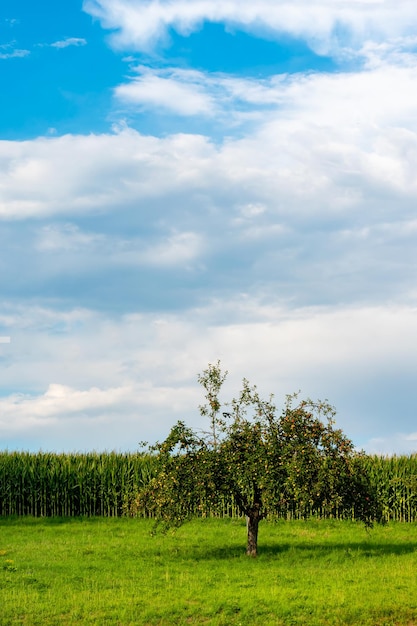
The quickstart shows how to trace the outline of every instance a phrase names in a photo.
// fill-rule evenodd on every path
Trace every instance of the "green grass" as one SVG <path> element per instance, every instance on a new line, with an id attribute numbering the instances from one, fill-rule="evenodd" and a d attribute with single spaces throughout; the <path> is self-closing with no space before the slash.
<path id="1" fill-rule="evenodd" d="M 58 518 L 1 518 L 0 523 L 0 624 L 51 625 L 90 624 L 149 625 L 188 624 L 237 625 L 298 625 L 309 626 L 347 624 L 354 626 L 407 625 L 417 624 L 417 525 L 395 523 L 368 531 L 352 522 L 324 521 L 261 523 L 258 559 L 250 559 L 245 556 L 245 522 L 241 520 L 198 520 L 183 526 L 174 534 L 150 536 L 152 522 L 143 519 L 109 518 L 62 519 Z"/>

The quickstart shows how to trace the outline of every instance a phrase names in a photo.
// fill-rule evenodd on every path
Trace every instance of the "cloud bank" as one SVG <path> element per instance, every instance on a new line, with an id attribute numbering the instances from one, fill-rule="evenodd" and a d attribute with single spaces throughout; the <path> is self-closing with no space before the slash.
<path id="1" fill-rule="evenodd" d="M 245 376 L 258 385 L 263 395 L 275 392 L 278 406 L 282 404 L 286 394 L 302 388 L 303 394 L 324 399 L 332 390 L 331 403 L 343 407 L 338 416 L 338 423 L 357 443 L 382 452 L 395 451 L 395 444 L 404 448 L 414 445 L 411 434 L 401 434 L 401 429 L 413 416 L 413 407 L 402 400 L 402 392 L 417 374 L 413 350 L 417 336 L 416 308 L 407 307 L 379 307 L 286 309 L 276 304 L 263 304 L 243 297 L 229 301 L 213 302 L 206 307 L 176 314 L 133 314 L 111 319 L 102 314 L 79 310 L 58 313 L 48 309 L 25 309 L 8 321 L 14 330 L 15 356 L 5 369 L 3 385 L 11 384 L 18 374 L 21 387 L 28 390 L 0 398 L 0 431 L 3 439 L 49 443 L 58 440 L 67 448 L 80 447 L 80 428 L 82 428 L 82 449 L 112 448 L 135 449 L 141 439 L 155 440 L 179 418 L 201 428 L 205 426 L 196 409 L 204 398 L 196 383 L 196 373 L 219 357 L 230 372 L 224 395 L 225 401 L 238 393 L 241 379 Z M 396 416 L 397 436 L 392 435 L 392 414 Z M 52 374 L 56 381 L 68 381 L 44 384 Z M 3 359 L 11 351 L 5 345 L 2 349 Z M 57 353 L 66 357 L 57 360 Z"/>
<path id="2" fill-rule="evenodd" d="M 230 373 L 226 391 L 229 398 L 238 392 L 241 377 L 248 377 L 265 394 L 276 392 L 278 406 L 287 394 L 301 389 L 304 395 L 329 399 L 339 410 L 339 424 L 357 444 L 377 453 L 415 450 L 415 346 L 417 338 L 416 258 L 417 74 L 414 2 L 262 1 L 258 2 L 85 0 L 83 9 L 111 31 L 110 45 L 126 53 L 125 72 L 108 90 L 111 95 L 108 132 L 70 133 L 21 141 L 0 141 L 0 247 L 0 333 L 13 339 L 1 345 L 0 435 L 9 447 L 68 449 L 136 449 L 138 441 L 161 439 L 177 418 L 203 429 L 197 407 L 203 400 L 195 375 L 219 357 Z M 269 39 L 302 38 L 319 54 L 334 55 L 340 65 L 327 72 L 313 71 L 247 75 L 192 68 L 168 56 L 170 33 L 186 35 L 202 30 L 206 20 Z M 88 39 L 57 37 L 54 47 L 84 46 Z"/>

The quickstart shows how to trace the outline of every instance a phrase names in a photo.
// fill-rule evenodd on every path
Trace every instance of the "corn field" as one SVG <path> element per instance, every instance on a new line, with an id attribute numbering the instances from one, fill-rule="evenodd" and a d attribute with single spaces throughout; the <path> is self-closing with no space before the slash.
<path id="1" fill-rule="evenodd" d="M 398 521 L 411 522 L 417 521 L 417 454 L 407 456 L 396 456 L 390 457 L 372 456 L 364 457 L 363 461 L 373 480 L 377 488 L 379 496 L 383 505 L 384 516 L 387 521 L 394 520 Z"/>
<path id="2" fill-rule="evenodd" d="M 72 454 L 0 452 L 0 515 L 67 516 L 119 516 L 129 509 L 130 503 L 141 486 L 150 480 L 153 470 L 152 458 L 141 454 L 98 453 Z"/>
<path id="3" fill-rule="evenodd" d="M 150 480 L 156 471 L 153 457 L 138 453 L 97 453 L 71 454 L 8 452 L 0 452 L 0 516 L 12 515 L 55 516 L 119 516 L 129 514 L 138 490 Z M 368 456 L 363 458 L 364 468 L 373 478 L 383 505 L 385 519 L 408 522 L 417 521 L 417 455 L 388 457 Z M 224 501 L 223 513 L 226 517 L 240 515 L 234 503 Z M 303 513 L 295 509 L 281 512 L 281 516 L 291 519 L 302 517 Z M 329 516 L 327 511 L 311 510 L 310 514 L 320 517 Z M 147 511 L 140 511 L 139 515 L 146 516 Z"/>

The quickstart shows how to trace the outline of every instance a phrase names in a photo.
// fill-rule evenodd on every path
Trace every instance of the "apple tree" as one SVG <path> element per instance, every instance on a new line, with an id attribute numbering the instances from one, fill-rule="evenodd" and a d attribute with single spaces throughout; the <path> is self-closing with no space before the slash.
<path id="1" fill-rule="evenodd" d="M 138 495 L 136 506 L 148 510 L 157 520 L 169 526 L 177 525 L 194 516 L 219 513 L 226 501 L 233 501 L 247 521 L 247 555 L 257 556 L 259 522 L 268 516 L 287 514 L 292 511 L 305 518 L 314 512 L 329 515 L 354 517 L 370 525 L 381 516 L 375 491 L 361 463 L 362 454 L 356 452 L 353 444 L 334 423 L 335 410 L 326 401 L 298 400 L 298 393 L 288 397 L 283 409 L 279 415 L 271 397 L 267 400 L 261 399 L 256 387 L 244 379 L 240 395 L 223 406 L 219 397 L 226 374 L 218 363 L 209 365 L 198 378 L 205 391 L 206 404 L 200 407 L 201 414 L 209 418 L 209 431 L 202 434 L 180 422 L 174 426 L 166 439 L 152 448 L 157 455 L 157 475 Z"/>

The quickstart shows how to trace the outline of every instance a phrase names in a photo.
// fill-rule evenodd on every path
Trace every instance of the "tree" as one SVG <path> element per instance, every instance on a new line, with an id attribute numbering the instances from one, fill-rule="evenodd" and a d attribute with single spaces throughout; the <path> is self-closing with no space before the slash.
<path id="1" fill-rule="evenodd" d="M 298 393 L 288 397 L 282 413 L 278 415 L 272 396 L 267 400 L 261 400 L 256 387 L 244 379 L 240 395 L 222 408 L 219 396 L 227 372 L 222 373 L 219 361 L 208 366 L 198 378 L 205 391 L 206 404 L 200 407 L 201 414 L 210 418 L 210 432 L 199 434 L 180 421 L 172 429 L 165 441 L 152 448 L 157 454 L 158 469 L 154 479 L 139 494 L 136 506 L 150 511 L 158 521 L 168 525 L 180 524 L 193 516 L 219 512 L 226 502 L 232 500 L 247 520 L 247 555 L 257 556 L 258 532 L 259 522 L 268 515 L 296 512 L 305 518 L 315 510 L 330 515 L 352 514 L 369 525 L 379 517 L 379 507 L 375 493 L 361 463 L 361 454 L 356 452 L 352 443 L 334 424 L 335 410 L 326 402 L 307 400 L 298 401 Z"/>

